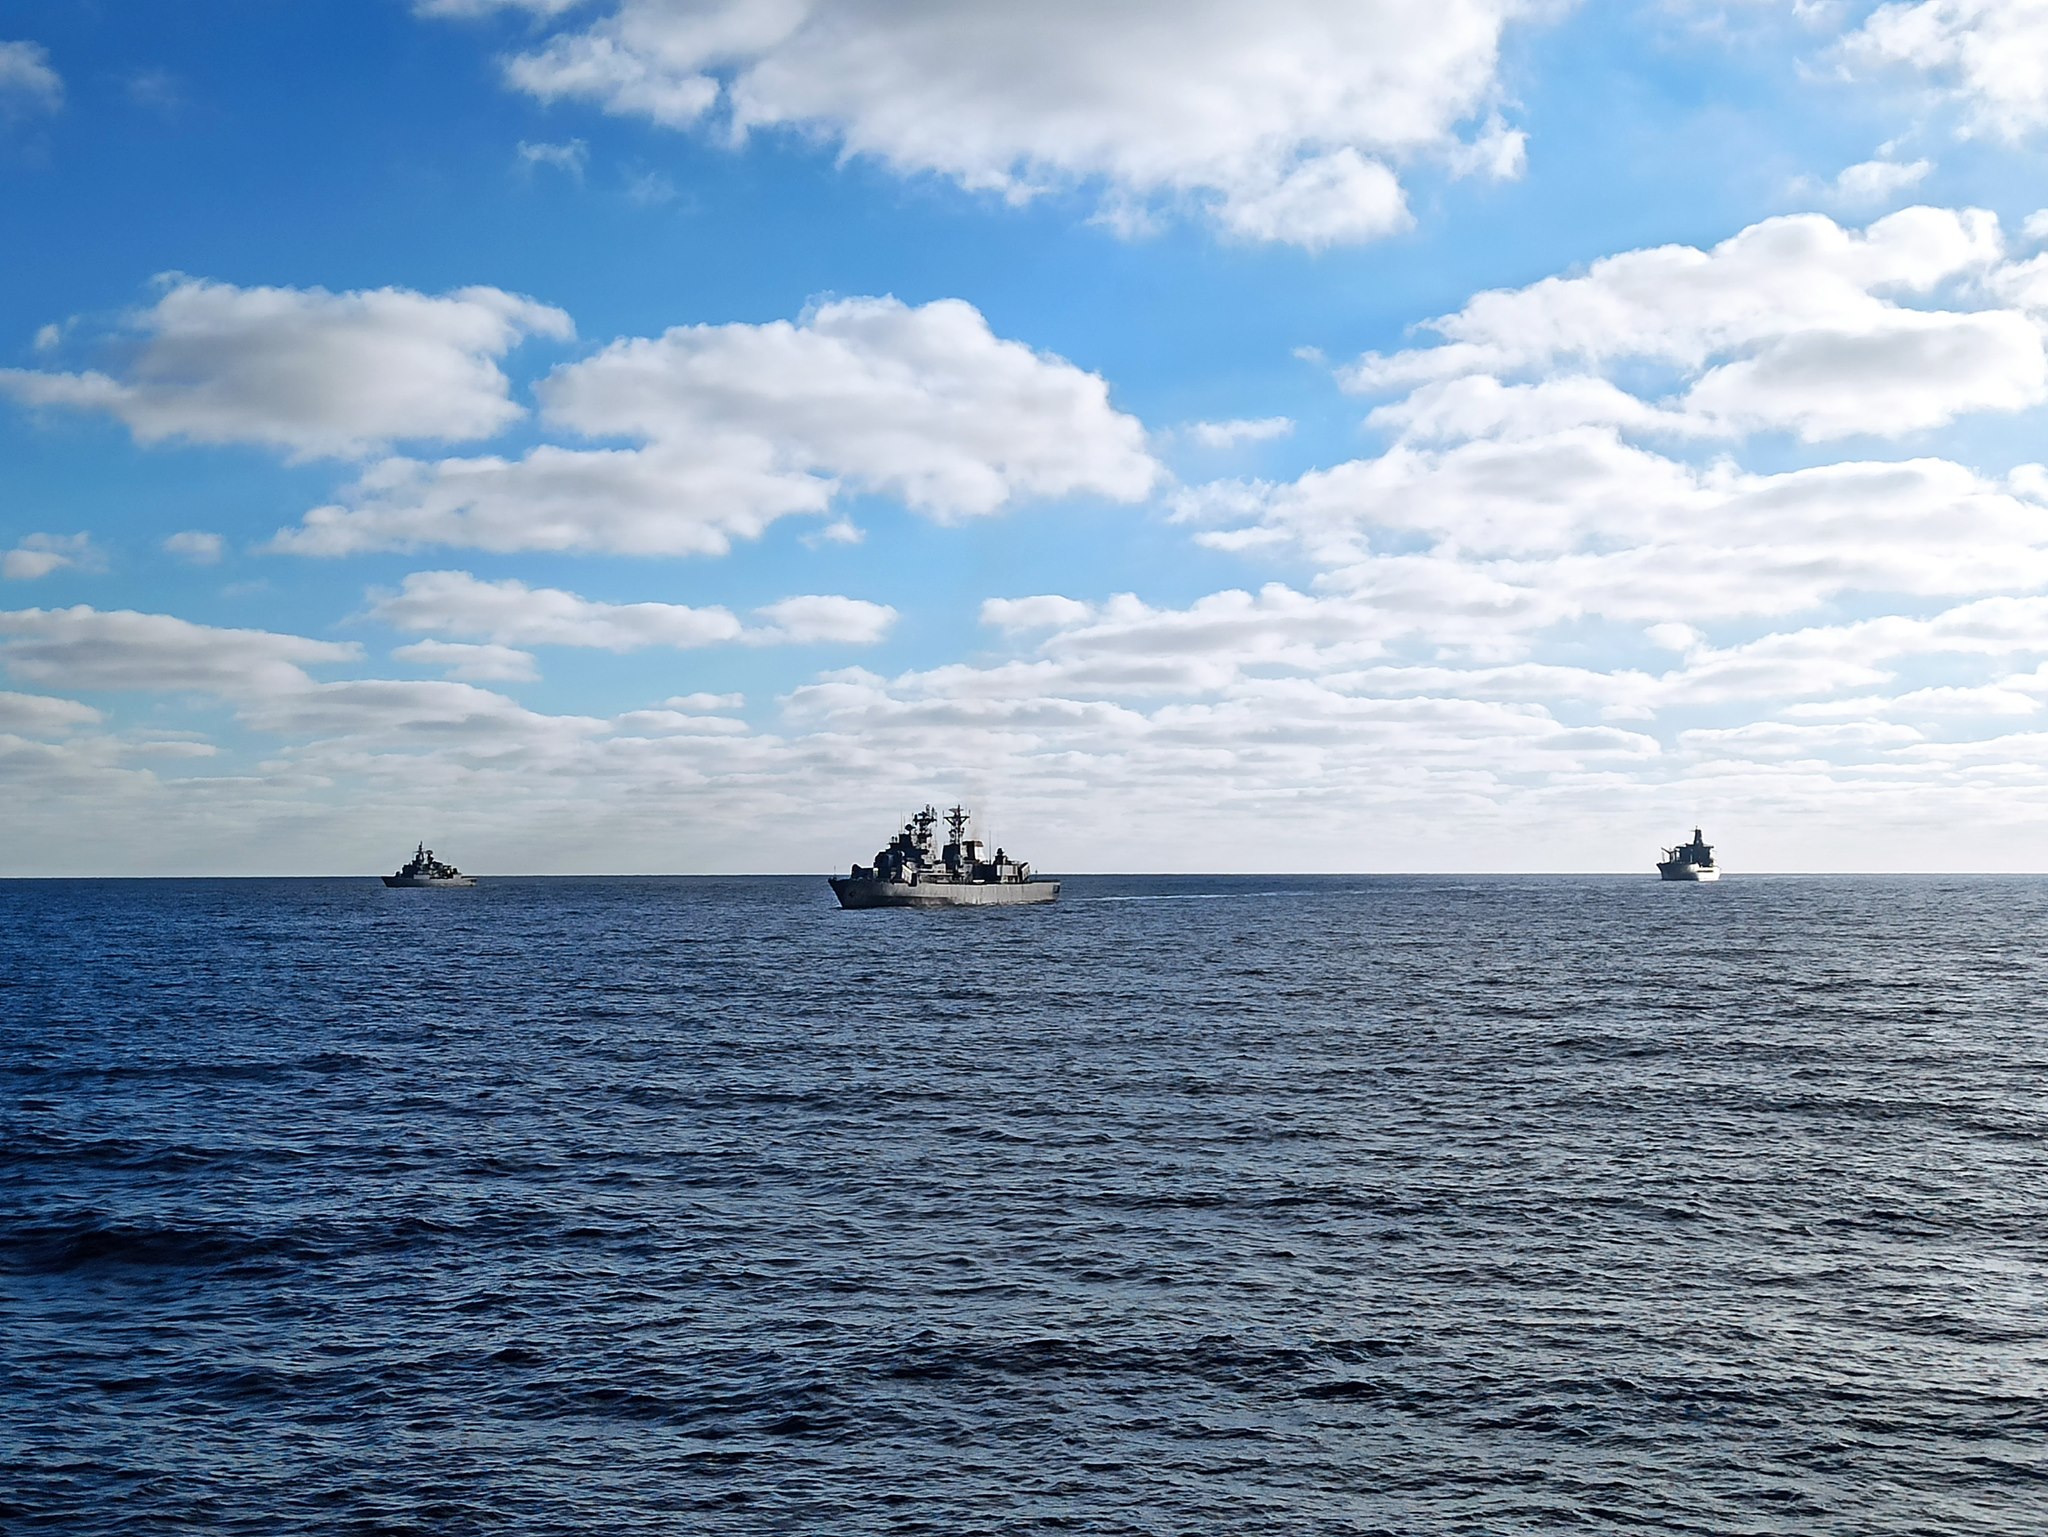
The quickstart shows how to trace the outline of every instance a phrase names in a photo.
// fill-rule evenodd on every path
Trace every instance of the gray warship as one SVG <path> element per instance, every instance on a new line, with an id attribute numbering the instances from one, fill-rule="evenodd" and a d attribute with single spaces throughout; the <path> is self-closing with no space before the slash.
<path id="1" fill-rule="evenodd" d="M 395 873 L 382 878 L 385 886 L 391 888 L 466 888 L 475 886 L 475 879 L 462 874 L 457 868 L 437 860 L 432 851 L 425 849 L 423 841 L 417 847 L 415 856 Z"/>
<path id="2" fill-rule="evenodd" d="M 1692 841 L 1663 851 L 1665 858 L 1656 865 L 1661 878 L 1666 881 L 1701 882 L 1718 881 L 1719 871 L 1714 860 L 1712 847 L 1704 843 L 1701 829 L 1695 827 Z"/>
<path id="3" fill-rule="evenodd" d="M 970 814 L 958 804 L 945 815 L 947 842 L 936 844 L 937 811 L 929 805 L 912 817 L 876 857 L 872 866 L 853 865 L 848 875 L 828 878 L 842 908 L 991 906 L 1048 903 L 1059 897 L 1060 882 L 1033 876 L 1030 865 L 1013 860 L 999 847 L 991 858 L 983 858 L 983 840 L 967 836 Z"/>

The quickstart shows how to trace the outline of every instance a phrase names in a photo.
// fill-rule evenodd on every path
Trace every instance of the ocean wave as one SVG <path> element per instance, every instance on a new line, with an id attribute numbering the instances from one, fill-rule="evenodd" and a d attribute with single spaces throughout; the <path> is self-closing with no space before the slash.
<path id="1" fill-rule="evenodd" d="M 87 1537 L 178 1531 L 289 1537 L 337 1531 L 998 1533 L 1844 1532 L 2032 1537 L 2048 1389 L 2027 1364 L 2048 1353 L 2040 1030 L 2048 953 L 2010 883 L 1725 882 L 1710 906 L 1621 881 L 1461 882 L 1088 878 L 1027 924 L 850 924 L 815 883 L 509 883 L 453 926 L 342 881 L 205 889 L 150 882 L 0 893 L 0 913 L 42 937 L 13 953 L 0 1071 L 1 1526 Z M 237 902 L 263 949 L 218 920 Z"/>

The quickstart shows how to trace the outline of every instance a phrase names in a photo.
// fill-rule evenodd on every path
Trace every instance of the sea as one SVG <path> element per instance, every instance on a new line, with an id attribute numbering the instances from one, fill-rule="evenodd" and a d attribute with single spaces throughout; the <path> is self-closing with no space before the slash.
<path id="1" fill-rule="evenodd" d="M 821 879 L 493 879 L 470 891 L 389 891 L 368 879 L 0 882 L 0 1529 L 11 1534 L 1438 1534 L 2027 1534 L 2048 1529 L 2048 880 L 1740 877 L 1705 886 L 1632 878 L 1076 877 L 1051 908 L 842 913 Z"/>

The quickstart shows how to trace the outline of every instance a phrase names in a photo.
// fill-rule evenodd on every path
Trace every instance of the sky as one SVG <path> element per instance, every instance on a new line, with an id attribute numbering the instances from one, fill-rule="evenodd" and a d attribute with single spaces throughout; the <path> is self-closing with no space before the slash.
<path id="1" fill-rule="evenodd" d="M 820 872 L 866 859 L 917 805 L 966 801 L 1010 852 L 1049 871 L 1637 871 L 1701 825 L 1729 871 L 2040 871 L 2048 855 L 2048 0 L 951 0 L 0 0 L 0 876 L 346 873 L 392 868 L 419 839 L 475 873 Z"/>

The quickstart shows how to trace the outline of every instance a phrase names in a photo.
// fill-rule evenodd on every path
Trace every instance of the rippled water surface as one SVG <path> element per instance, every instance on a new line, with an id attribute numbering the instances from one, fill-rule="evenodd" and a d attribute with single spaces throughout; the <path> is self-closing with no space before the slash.
<path id="1" fill-rule="evenodd" d="M 390 892 L 364 881 L 0 883 L 0 1526 L 11 1532 L 1002 1533 L 2040 1533 L 2048 1523 L 2048 882 L 2003 880 L 1306 879 L 1075 879 L 1051 910 L 841 914 L 820 880 L 497 880 L 467 892 Z"/>

